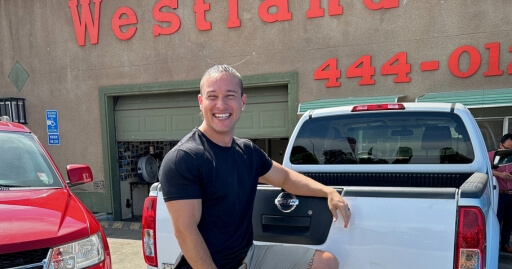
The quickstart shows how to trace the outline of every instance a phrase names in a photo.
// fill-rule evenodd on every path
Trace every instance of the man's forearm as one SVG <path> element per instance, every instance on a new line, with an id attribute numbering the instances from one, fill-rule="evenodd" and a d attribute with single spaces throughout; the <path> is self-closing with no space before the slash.
<path id="1" fill-rule="evenodd" d="M 347 227 L 350 220 L 351 213 L 348 204 L 340 194 L 333 188 L 322 184 L 293 170 L 287 169 L 274 162 L 273 166 L 269 172 L 260 178 L 260 182 L 268 184 L 285 189 L 286 191 L 296 195 L 307 196 L 323 197 L 327 198 L 327 201 L 329 209 L 333 215 L 333 220 L 336 221 L 338 217 L 338 212 L 340 212 L 343 218 L 345 224 L 345 228 Z"/>
<path id="2" fill-rule="evenodd" d="M 199 231 L 195 227 L 191 227 L 181 231 L 176 230 L 175 233 L 182 252 L 185 257 L 192 268 L 199 268 L 212 269 L 216 268 L 215 264 L 214 264 L 209 251 Z"/>
<path id="3" fill-rule="evenodd" d="M 201 205 L 201 200 L 196 199 L 194 200 L 182 200 L 166 202 L 166 206 L 170 215 L 174 229 L 174 233 L 180 246 L 182 254 L 185 256 L 189 264 L 194 268 L 216 268 L 214 264 L 209 251 L 204 240 L 197 227 L 199 222 L 202 210 Z"/>
<path id="4" fill-rule="evenodd" d="M 334 189 L 326 186 L 312 179 L 294 171 L 289 171 L 289 177 L 283 181 L 283 185 L 282 188 L 291 193 L 298 195 L 310 196 L 321 197 L 328 197 L 329 192 L 334 191 Z"/>

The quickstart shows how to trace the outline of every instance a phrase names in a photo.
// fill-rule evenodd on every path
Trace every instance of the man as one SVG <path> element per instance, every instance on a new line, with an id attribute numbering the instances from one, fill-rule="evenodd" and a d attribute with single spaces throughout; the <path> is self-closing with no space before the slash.
<path id="1" fill-rule="evenodd" d="M 200 83 L 199 105 L 203 118 L 202 124 L 187 135 L 164 157 L 160 172 L 160 179 L 167 208 L 171 216 L 175 234 L 186 262 L 186 268 L 226 268 L 339 268 L 338 260 L 331 253 L 302 247 L 280 246 L 253 246 L 252 214 L 255 195 L 258 183 L 271 184 L 298 195 L 326 197 L 335 221 L 340 211 L 346 228 L 349 223 L 351 214 L 347 202 L 332 188 L 323 185 L 298 173 L 285 168 L 268 158 L 266 154 L 250 141 L 234 137 L 234 129 L 246 104 L 247 97 L 243 92 L 241 76 L 232 67 L 225 65 L 216 65 L 205 73 Z"/>
<path id="2" fill-rule="evenodd" d="M 501 227 L 500 246 L 500 250 L 505 252 L 512 253 L 512 249 L 509 244 L 510 237 L 512 230 L 512 175 L 510 169 L 505 166 L 502 166 L 492 170 L 492 174 L 496 177 L 499 187 L 499 192 L 497 216 Z M 500 139 L 499 149 L 512 149 L 512 133 L 507 133 Z M 488 153 L 491 163 L 493 163 L 494 151 Z"/>

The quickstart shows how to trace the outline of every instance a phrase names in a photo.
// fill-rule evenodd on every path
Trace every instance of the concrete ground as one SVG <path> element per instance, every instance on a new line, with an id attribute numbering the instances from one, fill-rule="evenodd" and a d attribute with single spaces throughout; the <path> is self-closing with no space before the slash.
<path id="1" fill-rule="evenodd" d="M 136 269 L 147 268 L 142 254 L 141 231 L 141 222 L 131 222 L 104 221 L 100 221 L 104 229 L 111 252 L 112 262 L 112 268 L 115 269 L 119 268 L 128 269 Z"/>

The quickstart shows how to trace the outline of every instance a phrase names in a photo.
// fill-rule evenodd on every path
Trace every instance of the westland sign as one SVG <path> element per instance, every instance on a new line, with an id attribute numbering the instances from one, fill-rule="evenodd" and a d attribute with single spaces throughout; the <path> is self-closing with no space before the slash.
<path id="1" fill-rule="evenodd" d="M 100 17 L 100 8 L 102 0 L 93 0 L 94 4 L 94 20 L 92 17 L 90 5 L 91 0 L 80 0 L 81 11 L 79 16 L 78 4 L 78 0 L 69 0 L 68 3 L 71 13 L 75 30 L 77 42 L 79 46 L 85 46 L 86 28 L 89 35 L 90 44 L 97 44 L 98 40 Z M 166 35 L 171 35 L 175 33 L 180 29 L 181 21 L 179 16 L 172 12 L 161 11 L 165 8 L 173 10 L 178 10 L 178 0 L 160 0 L 153 7 L 152 12 L 153 18 L 156 22 L 153 26 L 153 36 Z M 121 6 L 114 14 L 111 20 L 112 31 L 117 38 L 121 40 L 129 40 L 136 34 L 138 20 L 136 12 L 128 6 Z M 289 11 L 289 0 L 263 0 L 258 8 L 258 14 L 260 19 L 265 22 L 270 23 L 292 20 L 292 12 Z M 212 29 L 212 23 L 206 20 L 206 14 L 210 9 L 210 3 L 205 3 L 204 0 L 195 0 L 193 11 L 195 13 L 197 29 L 201 31 L 207 31 Z M 241 22 L 238 12 L 238 0 L 228 0 L 228 15 L 227 28 L 234 28 L 241 27 Z M 399 0 L 361 0 L 368 9 L 373 10 L 399 8 Z M 321 0 L 309 0 L 309 8 L 306 12 L 306 18 L 316 18 L 325 16 L 325 11 L 321 4 Z M 335 16 L 343 14 L 343 6 L 339 4 L 341 0 L 329 0 L 328 5 L 328 16 Z M 126 31 L 121 30 L 121 26 L 125 26 Z M 277 12 L 268 12 L 272 8 Z"/>
<path id="2" fill-rule="evenodd" d="M 451 74 L 459 78 L 467 78 L 474 75 L 480 70 L 482 59 L 487 60 L 488 64 L 482 76 L 486 77 L 512 75 L 512 62 L 508 62 L 505 70 L 501 63 L 502 55 L 507 54 L 502 52 L 500 42 L 489 42 L 482 48 L 466 45 L 459 46 L 453 50 L 447 59 L 423 59 L 414 67 L 408 60 L 408 53 L 403 51 L 390 55 L 387 61 L 379 63 L 377 67 L 372 62 L 372 54 L 363 55 L 349 66 L 345 66 L 345 71 L 343 72 L 337 58 L 330 58 L 319 64 L 312 76 L 314 80 L 323 80 L 325 88 L 341 88 L 341 79 L 357 79 L 360 86 L 376 84 L 375 75 L 388 76 L 394 76 L 393 83 L 411 83 L 411 72 L 414 68 L 422 72 L 434 72 L 439 70 L 442 63 L 446 64 Z M 75 30 L 78 46 L 85 46 L 86 41 L 86 29 L 91 44 L 98 44 L 101 0 L 94 0 L 94 20 L 93 18 L 89 0 L 73 0 L 69 0 L 68 5 L 70 9 Z M 181 24 L 180 17 L 173 11 L 178 9 L 178 0 L 158 0 L 152 9 L 152 15 L 155 22 L 152 30 L 155 37 L 162 35 L 171 35 L 179 31 Z M 111 27 L 114 35 L 119 39 L 125 41 L 130 39 L 136 34 L 138 19 L 136 12 L 131 7 L 123 6 L 115 11 L 111 19 Z M 289 10 L 289 0 L 261 0 L 257 12 L 260 19 L 267 23 L 273 23 L 292 20 L 292 14 Z M 212 30 L 212 23 L 205 18 L 212 5 L 204 0 L 195 0 L 193 8 L 197 30 L 202 31 Z M 227 0 L 228 4 L 227 9 L 228 19 L 225 24 L 228 29 L 241 27 L 238 8 L 239 0 Z M 399 7 L 399 0 L 358 0 L 369 10 L 393 9 Z M 320 0 L 309 0 L 309 9 L 305 11 L 305 16 L 309 19 L 327 16 Z M 340 4 L 341 0 L 328 0 L 327 15 L 332 16 L 343 15 L 343 6 Z M 508 49 L 508 54 L 512 53 L 512 45 Z M 466 64 L 462 63 L 465 59 L 469 59 Z M 482 49 L 488 52 L 481 53 Z"/>

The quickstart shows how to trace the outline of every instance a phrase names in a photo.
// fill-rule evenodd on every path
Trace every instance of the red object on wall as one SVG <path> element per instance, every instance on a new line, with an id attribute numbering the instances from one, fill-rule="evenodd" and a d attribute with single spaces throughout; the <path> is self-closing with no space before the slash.
<path id="1" fill-rule="evenodd" d="M 211 22 L 207 21 L 206 20 L 206 11 L 210 10 L 210 4 L 208 3 L 204 3 L 204 0 L 196 0 L 194 8 L 194 12 L 196 13 L 196 25 L 197 29 L 202 31 L 211 30 L 212 26 Z"/>
<path id="2" fill-rule="evenodd" d="M 361 80 L 359 81 L 359 85 L 374 85 L 376 81 L 372 78 L 375 74 L 375 67 L 371 65 L 371 55 L 363 55 L 356 61 L 346 70 L 347 78 L 361 77 Z"/>
<path id="3" fill-rule="evenodd" d="M 314 79 L 317 80 L 327 79 L 328 80 L 325 84 L 325 87 L 329 88 L 332 87 L 339 87 L 341 86 L 341 82 L 337 81 L 341 76 L 341 72 L 342 71 L 337 68 L 337 58 L 331 58 L 326 61 L 318 68 L 315 70 L 314 75 Z"/>
<path id="4" fill-rule="evenodd" d="M 74 25 L 77 42 L 79 46 L 85 46 L 85 41 L 86 35 L 85 30 L 87 29 L 89 35 L 89 39 L 91 44 L 97 44 L 98 42 L 99 29 L 100 17 L 100 10 L 101 0 L 93 0 L 94 4 L 94 14 L 95 22 L 92 18 L 90 7 L 90 0 L 80 0 L 81 10 L 80 14 L 82 17 L 79 16 L 78 11 L 78 0 L 69 0 L 68 5 L 70 9 Z"/>
<path id="5" fill-rule="evenodd" d="M 499 76 L 503 75 L 504 71 L 499 68 L 500 56 L 500 42 L 492 42 L 494 43 L 489 43 L 485 45 L 485 48 L 489 50 L 488 70 L 484 72 L 484 76 L 486 77 L 493 76 Z"/>
<path id="6" fill-rule="evenodd" d="M 376 3 L 372 0 L 364 0 L 364 5 L 365 3 L 366 7 L 372 10 L 387 9 L 394 8 L 398 8 L 399 6 L 399 0 L 381 0 L 377 3 Z"/>
<path id="7" fill-rule="evenodd" d="M 450 71 L 454 76 L 462 78 L 466 78 L 475 74 L 478 70 L 480 66 L 481 62 L 481 56 L 479 52 L 475 47 L 466 45 L 456 48 L 452 53 L 449 58 L 448 62 L 448 66 Z M 470 58 L 468 70 L 464 72 L 460 70 L 459 64 L 459 60 L 462 53 L 468 53 Z"/>
<path id="8" fill-rule="evenodd" d="M 307 10 L 306 15 L 307 18 L 312 18 L 323 17 L 324 15 L 324 8 L 321 7 L 321 3 L 320 0 L 310 0 L 310 8 Z M 339 4 L 340 0 L 329 0 L 328 13 L 330 16 L 341 15 L 343 14 L 343 6 Z"/>
<path id="9" fill-rule="evenodd" d="M 431 71 L 438 70 L 439 68 L 439 61 L 435 60 L 436 61 L 431 61 L 421 62 L 420 65 L 420 71 L 424 72 L 425 71 Z"/>
<path id="10" fill-rule="evenodd" d="M 166 35 L 170 35 L 178 31 L 181 25 L 181 21 L 179 17 L 174 13 L 169 13 L 160 11 L 164 7 L 169 7 L 172 9 L 178 9 L 178 4 L 177 0 L 160 0 L 153 8 L 153 16 L 156 21 L 161 22 L 165 22 L 170 23 L 170 27 L 163 27 L 157 24 L 153 25 L 153 36 Z"/>
<path id="11" fill-rule="evenodd" d="M 407 63 L 407 52 L 400 52 L 395 54 L 392 58 L 382 65 L 381 70 L 381 75 L 396 75 L 393 81 L 396 83 L 403 83 L 410 82 L 411 78 L 407 76 L 411 71 L 411 64 Z"/>
<path id="12" fill-rule="evenodd" d="M 258 12 L 260 19 L 266 22 L 271 23 L 279 21 L 285 21 L 292 20 L 292 13 L 289 11 L 288 0 L 265 0 L 259 5 Z M 276 13 L 272 14 L 269 13 L 269 9 L 273 6 L 276 6 L 278 10 Z"/>
<path id="13" fill-rule="evenodd" d="M 135 34 L 137 30 L 137 27 L 129 27 L 124 33 L 121 29 L 121 26 L 129 25 L 138 23 L 137 17 L 135 13 L 131 8 L 127 7 L 120 7 L 114 14 L 112 18 L 112 30 L 115 36 L 121 40 L 128 40 L 132 38 Z M 121 18 L 124 13 L 126 16 L 125 18 Z"/>
<path id="14" fill-rule="evenodd" d="M 510 64 L 509 62 L 508 68 L 507 74 L 508 72 L 508 74 L 512 74 L 512 62 Z M 512 54 L 512 46 L 509 47 L 509 52 L 511 52 Z"/>
<path id="15" fill-rule="evenodd" d="M 228 5 L 228 18 L 227 27 L 229 28 L 233 28 L 240 27 L 241 25 L 241 20 L 239 19 L 238 12 L 238 0 L 229 0 Z"/>

